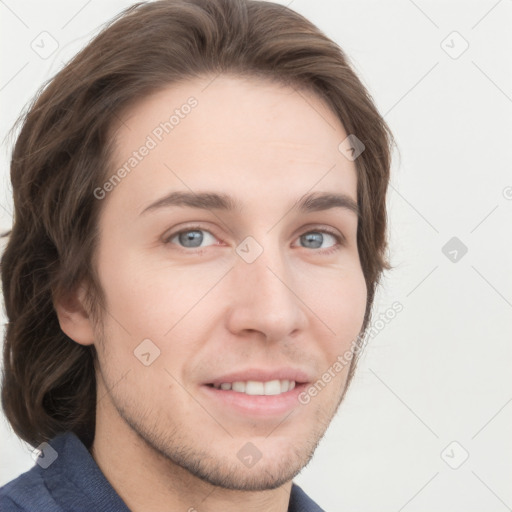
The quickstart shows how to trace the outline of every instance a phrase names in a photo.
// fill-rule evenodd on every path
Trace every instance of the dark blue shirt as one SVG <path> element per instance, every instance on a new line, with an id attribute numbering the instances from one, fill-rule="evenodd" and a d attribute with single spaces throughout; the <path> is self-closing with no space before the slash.
<path id="1" fill-rule="evenodd" d="M 0 488 L 0 512 L 131 512 L 107 480 L 81 440 L 72 431 L 58 435 L 42 448 L 42 455 L 35 466 L 7 484 Z M 308 497 L 297 485 L 293 483 L 288 512 L 325 512 Z"/>

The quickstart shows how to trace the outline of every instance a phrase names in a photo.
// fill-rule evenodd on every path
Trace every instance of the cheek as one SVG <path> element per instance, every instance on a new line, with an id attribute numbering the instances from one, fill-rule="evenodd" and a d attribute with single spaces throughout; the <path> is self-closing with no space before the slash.
<path id="1" fill-rule="evenodd" d="M 363 322 L 366 309 L 367 295 L 367 288 L 363 273 L 361 271 L 351 275 L 346 281 L 342 291 L 340 294 L 341 296 L 340 302 L 341 306 L 350 316 L 351 324 L 357 328 L 357 332 L 358 334 Z"/>
<path id="2" fill-rule="evenodd" d="M 180 280 L 180 273 L 176 271 L 174 277 L 169 270 L 157 269 L 147 260 L 124 254 L 116 260 L 107 257 L 108 253 L 105 251 L 106 256 L 101 267 L 100 278 L 104 284 L 109 312 L 114 316 L 118 315 L 134 327 L 139 323 L 140 319 L 145 319 L 148 326 L 158 318 L 165 309 L 170 313 L 173 309 L 172 300 L 179 302 L 177 294 L 181 300 L 186 299 L 187 289 Z M 178 295 L 176 290 L 180 291 Z"/>
<path id="3" fill-rule="evenodd" d="M 366 284 L 362 270 L 355 265 L 348 265 L 344 268 L 332 269 L 321 269 L 313 273 L 310 271 L 309 275 L 302 273 L 301 285 L 304 290 L 304 296 L 316 304 L 326 317 L 330 318 L 333 324 L 338 325 L 362 324 L 366 305 L 367 293 Z"/>
<path id="4" fill-rule="evenodd" d="M 311 289 L 308 293 L 315 305 L 310 306 L 319 319 L 325 326 L 324 331 L 332 334 L 327 339 L 326 349 L 329 353 L 329 357 L 334 358 L 349 347 L 352 341 L 356 340 L 361 330 L 366 309 L 367 292 L 365 279 L 361 271 L 354 269 L 352 271 L 342 272 L 335 276 L 331 276 L 331 279 L 325 280 L 324 285 L 316 290 Z"/>
<path id="5" fill-rule="evenodd" d="M 195 336 L 199 338 L 199 327 L 205 324 L 205 320 L 215 307 L 219 307 L 218 303 L 213 302 L 210 292 L 226 272 L 225 265 L 196 265 L 187 269 L 174 266 L 163 258 L 151 258 L 138 254 L 131 255 L 124 253 L 122 259 L 109 261 L 106 257 L 100 278 L 104 284 L 109 316 L 107 320 L 115 331 L 119 340 L 128 340 L 131 345 L 140 343 L 144 338 L 152 339 L 163 349 L 177 337 L 181 341 L 179 345 L 193 348 Z"/>

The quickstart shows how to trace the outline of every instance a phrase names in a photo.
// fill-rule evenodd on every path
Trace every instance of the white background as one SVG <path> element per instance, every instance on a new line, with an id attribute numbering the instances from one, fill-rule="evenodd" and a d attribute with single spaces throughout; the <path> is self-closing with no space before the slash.
<path id="1" fill-rule="evenodd" d="M 500 512 L 512 508 L 512 383 L 512 0 L 450 1 L 405 0 L 381 1 L 292 0 L 289 6 L 309 18 L 346 51 L 394 132 L 400 152 L 395 158 L 389 197 L 391 261 L 395 269 L 387 274 L 377 299 L 376 316 L 398 300 L 404 310 L 371 340 L 345 401 L 310 464 L 296 480 L 326 511 L 475 511 Z M 0 81 L 2 139 L 35 91 L 95 34 L 99 26 L 133 2 L 119 1 L 0 1 L 1 72 Z M 17 439 L 3 417 L 0 423 L 0 486 L 33 466 L 29 447 Z M 12 205 L 8 176 L 9 144 L 2 144 L 0 229 L 10 229 Z M 59 43 L 58 51 L 45 61 L 32 50 L 31 42 L 45 30 Z M 454 263 L 441 250 L 455 236 L 469 249 Z M 458 469 L 449 468 L 465 453 L 470 456 Z M 465 39 L 469 48 L 455 59 Z"/>

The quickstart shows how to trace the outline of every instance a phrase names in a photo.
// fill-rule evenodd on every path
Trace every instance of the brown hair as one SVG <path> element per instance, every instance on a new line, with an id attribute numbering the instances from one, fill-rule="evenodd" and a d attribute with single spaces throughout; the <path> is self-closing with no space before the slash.
<path id="1" fill-rule="evenodd" d="M 5 335 L 2 404 L 6 416 L 17 435 L 35 447 L 62 431 L 73 430 L 88 447 L 93 441 L 95 425 L 96 388 L 94 347 L 76 344 L 61 331 L 53 300 L 73 291 L 82 280 L 91 286 L 87 305 L 98 320 L 105 301 L 94 264 L 100 204 L 93 192 L 108 177 L 113 144 L 108 132 L 119 112 L 140 98 L 181 80 L 223 73 L 264 77 L 286 85 L 312 90 L 329 104 L 349 134 L 354 134 L 365 144 L 365 150 L 356 160 L 360 214 L 357 236 L 361 264 L 369 294 L 363 328 L 367 327 L 377 285 L 383 270 L 391 268 L 386 259 L 386 194 L 389 178 L 392 135 L 341 49 L 306 19 L 284 6 L 265 1 L 245 0 L 161 0 L 149 3 L 137 3 L 119 14 L 41 90 L 18 122 L 23 121 L 13 152 L 10 171 L 14 198 L 14 222 L 1 262 L 2 287 L 8 321 Z M 349 375 L 355 370 L 355 358 Z"/>

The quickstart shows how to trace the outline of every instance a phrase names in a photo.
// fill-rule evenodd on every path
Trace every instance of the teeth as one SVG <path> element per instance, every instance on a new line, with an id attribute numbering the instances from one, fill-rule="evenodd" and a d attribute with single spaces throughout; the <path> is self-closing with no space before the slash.
<path id="1" fill-rule="evenodd" d="M 265 391 L 265 383 L 261 382 L 253 381 L 247 381 L 247 384 L 243 383 L 243 389 L 242 391 L 249 395 L 262 395 L 266 394 Z M 240 389 L 235 388 L 233 384 L 233 390 L 238 391 Z M 238 383 L 232 383 L 235 384 L 240 384 Z"/>
<path id="2" fill-rule="evenodd" d="M 276 395 L 281 393 L 281 382 L 278 380 L 272 380 L 274 381 L 269 381 L 264 384 L 264 394 L 267 395 Z"/>
<path id="3" fill-rule="evenodd" d="M 237 381 L 232 383 L 231 388 L 234 391 L 244 393 L 246 390 L 246 383 Z"/>
<path id="4" fill-rule="evenodd" d="M 214 389 L 230 390 L 251 395 L 277 395 L 295 389 L 296 381 L 282 380 L 273 380 L 268 382 L 256 381 L 238 381 L 230 383 L 213 384 Z"/>

